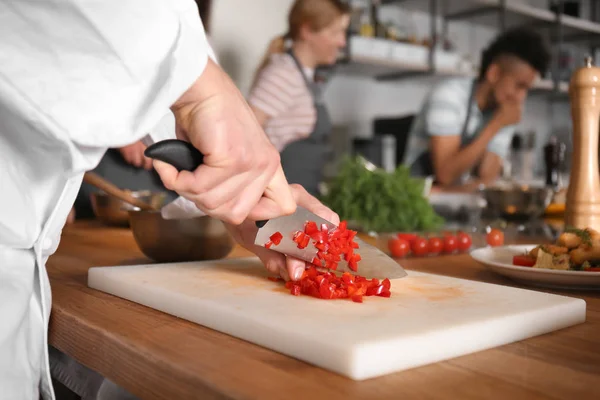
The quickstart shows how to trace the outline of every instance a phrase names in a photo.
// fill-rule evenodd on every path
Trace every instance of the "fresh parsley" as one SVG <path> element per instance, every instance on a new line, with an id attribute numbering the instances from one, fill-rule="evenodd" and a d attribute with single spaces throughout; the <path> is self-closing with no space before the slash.
<path id="1" fill-rule="evenodd" d="M 328 193 L 322 198 L 323 202 L 339 214 L 341 219 L 354 222 L 363 230 L 380 232 L 436 230 L 443 225 L 444 219 L 435 212 L 423 194 L 424 186 L 424 180 L 411 177 L 407 167 L 401 165 L 392 174 L 380 169 L 369 171 L 358 158 L 346 158 L 340 166 L 339 173 L 329 184 Z"/>

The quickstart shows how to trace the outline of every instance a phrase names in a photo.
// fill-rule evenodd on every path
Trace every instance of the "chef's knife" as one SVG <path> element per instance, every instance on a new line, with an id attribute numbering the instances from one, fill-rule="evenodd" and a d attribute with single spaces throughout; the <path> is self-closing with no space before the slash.
<path id="1" fill-rule="evenodd" d="M 293 239 L 294 234 L 298 231 L 303 231 L 307 221 L 314 221 L 319 228 L 324 223 L 330 231 L 339 228 L 332 223 L 299 206 L 293 214 L 275 218 L 265 221 L 256 221 L 258 230 L 255 240 L 256 245 L 263 246 L 270 240 L 270 236 L 277 232 L 281 233 L 283 237 L 279 244 L 271 246 L 270 249 L 311 263 L 318 254 L 312 240 L 306 248 L 300 249 Z M 172 139 L 155 143 L 145 150 L 145 156 L 171 164 L 180 171 L 184 170 L 193 171 L 203 163 L 203 155 L 188 142 Z M 376 278 L 381 279 L 385 278 L 394 279 L 405 277 L 407 274 L 397 262 L 375 247 L 355 237 L 355 241 L 360 247 L 354 251 L 361 255 L 361 260 L 358 264 L 358 274 L 367 278 Z M 354 273 L 350 270 L 346 261 L 342 259 L 338 264 L 337 271 L 342 272 L 348 271 Z"/>

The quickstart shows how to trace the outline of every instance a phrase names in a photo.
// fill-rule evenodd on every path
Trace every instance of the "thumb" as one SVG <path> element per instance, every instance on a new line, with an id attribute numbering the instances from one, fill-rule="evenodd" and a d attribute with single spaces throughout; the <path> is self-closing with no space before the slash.
<path id="1" fill-rule="evenodd" d="M 170 190 L 173 190 L 176 181 L 178 176 L 178 172 L 176 168 L 169 164 L 165 162 L 157 160 L 153 160 L 153 164 L 154 168 L 159 175 L 165 187 Z"/>

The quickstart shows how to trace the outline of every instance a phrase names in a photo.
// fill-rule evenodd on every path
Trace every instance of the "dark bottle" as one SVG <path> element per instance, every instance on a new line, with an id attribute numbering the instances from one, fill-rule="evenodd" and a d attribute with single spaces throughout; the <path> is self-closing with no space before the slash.
<path id="1" fill-rule="evenodd" d="M 561 185 L 560 178 L 560 172 L 564 163 L 566 147 L 564 143 L 559 142 L 556 137 L 551 137 L 548 143 L 544 147 L 544 157 L 546 173 L 546 185 L 552 187 L 556 188 Z"/>

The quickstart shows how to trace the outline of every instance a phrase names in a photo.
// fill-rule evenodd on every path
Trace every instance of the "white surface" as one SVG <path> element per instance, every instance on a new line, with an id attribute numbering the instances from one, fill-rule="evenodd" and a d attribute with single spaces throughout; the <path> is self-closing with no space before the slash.
<path id="1" fill-rule="evenodd" d="M 88 279 L 89 286 L 260 345 L 357 380 L 361 380 L 427 364 L 516 341 L 584 322 L 586 305 L 583 300 L 409 271 L 409 277 L 392 281 L 392 298 L 365 297 L 363 304 L 342 300 L 322 300 L 304 296 L 292 297 L 282 284 L 268 281 L 266 271 L 256 258 L 203 262 L 138 266 L 90 268 Z"/>
<path id="2" fill-rule="evenodd" d="M 533 249 L 536 245 L 532 244 L 530 245 L 517 245 L 509 246 L 480 248 L 470 253 L 472 257 L 493 271 L 519 282 L 531 285 L 554 288 L 569 289 L 600 289 L 600 273 L 595 272 L 555 270 L 514 266 L 512 263 L 513 255 L 522 254 Z"/>

